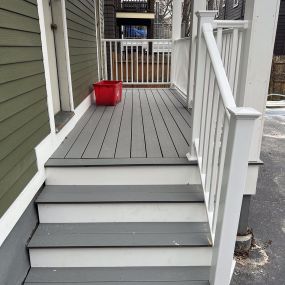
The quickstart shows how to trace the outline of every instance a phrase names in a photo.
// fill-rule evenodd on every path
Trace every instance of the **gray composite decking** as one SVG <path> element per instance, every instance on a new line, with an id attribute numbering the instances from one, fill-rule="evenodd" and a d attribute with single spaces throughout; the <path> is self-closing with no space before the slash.
<path id="1" fill-rule="evenodd" d="M 56 285 L 71 284 L 84 285 L 82 284 L 105 285 L 163 285 L 161 284 L 170 285 L 209 285 L 209 267 L 123 267 L 121 268 L 31 268 L 31 269 L 26 279 L 25 285 L 40 285 L 51 284 Z"/>
<path id="2" fill-rule="evenodd" d="M 199 183 L 199 185 L 95 185 L 60 185 L 46 186 L 40 194 L 36 201 L 37 204 L 48 204 L 71 203 L 118 203 L 122 202 L 126 203 L 141 202 L 161 202 L 174 203 L 181 202 L 185 203 L 188 202 L 199 203 L 204 202 L 202 187 Z"/>
<path id="3" fill-rule="evenodd" d="M 109 165 L 132 164 L 183 164 L 188 163 L 186 155 L 190 141 L 191 127 L 191 114 L 185 107 L 177 92 L 173 89 L 136 89 L 127 88 L 123 90 L 122 101 L 116 106 L 91 106 L 69 135 L 66 138 L 47 163 L 47 166 L 56 166 L 65 165 L 69 166 L 78 165 Z"/>
<path id="4" fill-rule="evenodd" d="M 40 224 L 28 245 L 28 248 L 76 248 L 113 247 L 207 247 L 211 246 L 211 238 L 208 223 L 196 222 L 149 222 L 140 223 L 131 222 L 123 223 L 118 222 L 114 223 L 62 223 Z"/>

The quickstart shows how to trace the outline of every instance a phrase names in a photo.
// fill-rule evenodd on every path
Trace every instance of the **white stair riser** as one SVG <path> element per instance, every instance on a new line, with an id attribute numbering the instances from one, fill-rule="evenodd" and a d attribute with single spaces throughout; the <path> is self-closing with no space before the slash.
<path id="1" fill-rule="evenodd" d="M 121 267 L 150 266 L 210 266 L 211 262 L 212 248 L 202 247 L 184 247 L 182 248 L 60 248 L 30 249 L 30 253 L 31 267 Z"/>
<path id="2" fill-rule="evenodd" d="M 142 185 L 189 184 L 187 183 L 196 184 L 200 184 L 200 178 L 197 166 L 192 165 L 182 166 L 125 166 L 103 167 L 46 167 L 46 185 Z"/>
<path id="3" fill-rule="evenodd" d="M 203 203 L 119 203 L 117 204 L 108 203 L 104 204 L 38 204 L 40 223 L 86 223 L 90 222 L 94 223 L 99 222 L 207 222 L 206 210 Z"/>

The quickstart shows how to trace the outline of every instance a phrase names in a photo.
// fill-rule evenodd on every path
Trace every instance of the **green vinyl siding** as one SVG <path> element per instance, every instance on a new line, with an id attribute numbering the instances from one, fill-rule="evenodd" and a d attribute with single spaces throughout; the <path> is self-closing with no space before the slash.
<path id="1" fill-rule="evenodd" d="M 95 20 L 95 13 L 94 2 L 91 0 L 66 0 L 66 6 L 67 24 L 70 60 L 72 84 L 75 108 L 88 96 L 92 90 L 92 84 L 98 80 L 97 55 L 96 39 Z"/>
<path id="2" fill-rule="evenodd" d="M 0 0 L 0 7 L 0 116 L 0 218 L 21 192 L 37 171 L 37 164 L 35 151 L 34 149 L 46 135 L 50 132 L 47 105 L 47 99 L 42 52 L 40 30 L 38 18 L 37 0 Z"/>

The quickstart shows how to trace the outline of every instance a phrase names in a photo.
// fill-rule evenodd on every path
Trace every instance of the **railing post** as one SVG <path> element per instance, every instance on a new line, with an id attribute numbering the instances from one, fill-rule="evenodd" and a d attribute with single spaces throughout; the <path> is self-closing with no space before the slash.
<path id="1" fill-rule="evenodd" d="M 215 233 L 210 282 L 211 285 L 229 285 L 230 281 L 231 270 L 233 259 L 233 255 L 243 194 L 245 190 L 248 164 L 248 159 L 255 119 L 261 115 L 260 113 L 251 108 L 236 108 L 229 109 L 230 115 L 229 131 L 228 136 L 222 182 L 218 211 L 217 222 Z"/>
<path id="2" fill-rule="evenodd" d="M 191 142 L 192 142 L 190 151 L 189 158 L 195 158 L 194 144 L 194 140 L 199 137 L 200 121 L 201 114 L 202 108 L 202 96 L 204 80 L 204 72 L 206 53 L 206 47 L 205 42 L 202 37 L 202 30 L 203 24 L 208 23 L 212 23 L 217 12 L 218 11 L 198 11 L 196 14 L 198 18 L 197 36 L 196 53 L 195 67 L 194 76 L 194 85 L 193 104 L 191 120 L 192 131 Z"/>
<path id="3" fill-rule="evenodd" d="M 196 0 L 192 0 L 191 3 L 191 27 L 190 44 L 189 55 L 188 72 L 187 93 L 187 102 L 188 108 L 192 107 L 193 94 L 194 88 L 194 83 L 195 61 L 196 50 L 197 38 L 197 31 L 198 19 L 196 15 L 196 12 L 206 10 L 206 1 Z"/>

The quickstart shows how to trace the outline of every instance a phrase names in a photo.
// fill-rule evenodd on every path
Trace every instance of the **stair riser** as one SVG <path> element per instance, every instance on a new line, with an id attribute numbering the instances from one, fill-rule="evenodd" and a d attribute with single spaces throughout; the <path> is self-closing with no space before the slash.
<path id="1" fill-rule="evenodd" d="M 39 249 L 30 249 L 30 253 L 31 267 L 113 267 L 158 266 L 210 266 L 211 260 L 212 248 L 203 247 L 191 248 L 185 247 L 183 248 L 61 248 Z"/>
<path id="2" fill-rule="evenodd" d="M 181 166 L 178 165 L 174 166 L 125 166 L 103 167 L 46 167 L 46 174 L 47 176 L 46 185 L 142 185 L 189 184 L 187 183 L 195 184 L 199 184 L 200 182 L 198 167 L 193 165 Z"/>
<path id="3" fill-rule="evenodd" d="M 104 204 L 39 204 L 38 206 L 40 223 L 80 223 L 113 222 L 207 222 L 207 219 L 205 207 L 203 203 L 112 203 L 108 203 Z"/>

